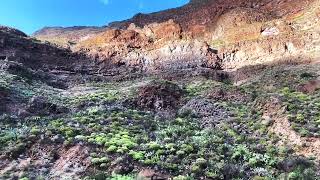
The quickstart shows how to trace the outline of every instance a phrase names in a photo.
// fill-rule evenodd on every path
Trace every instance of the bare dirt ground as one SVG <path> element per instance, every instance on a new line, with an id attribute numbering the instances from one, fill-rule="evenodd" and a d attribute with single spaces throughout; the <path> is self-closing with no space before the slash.
<path id="1" fill-rule="evenodd" d="M 272 98 L 272 103 L 268 104 L 269 108 L 265 111 L 264 116 L 267 117 L 271 117 L 273 121 L 273 125 L 269 128 L 270 132 L 272 132 L 279 136 L 281 139 L 280 144 L 286 144 L 291 146 L 295 148 L 296 150 L 296 154 L 308 157 L 314 157 L 318 162 L 320 159 L 320 138 L 310 137 L 302 137 L 295 131 L 291 128 L 291 126 L 290 122 L 285 114 L 285 111 L 283 106 L 282 108 L 277 98 Z"/>

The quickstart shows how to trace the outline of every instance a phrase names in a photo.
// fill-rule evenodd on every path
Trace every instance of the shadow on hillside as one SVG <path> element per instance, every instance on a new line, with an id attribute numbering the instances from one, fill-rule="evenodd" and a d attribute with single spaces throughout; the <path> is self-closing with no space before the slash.
<path id="1" fill-rule="evenodd" d="M 230 81 L 236 84 L 237 83 L 245 80 L 258 75 L 260 73 L 265 70 L 280 66 L 285 67 L 295 66 L 304 64 L 307 65 L 312 63 L 315 62 L 312 58 L 308 57 L 294 57 L 292 58 L 288 58 L 276 60 L 275 61 L 263 64 L 259 64 L 255 65 L 245 66 L 238 69 L 227 72 L 229 80 Z"/>

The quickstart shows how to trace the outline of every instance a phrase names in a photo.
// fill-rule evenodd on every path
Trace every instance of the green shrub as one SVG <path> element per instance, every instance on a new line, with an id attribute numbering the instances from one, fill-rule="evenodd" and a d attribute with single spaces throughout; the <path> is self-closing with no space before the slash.
<path id="1" fill-rule="evenodd" d="M 161 144 L 160 146 L 157 142 L 152 142 L 148 143 L 148 145 L 149 149 L 153 150 L 157 150 L 161 148 Z"/>
<path id="2" fill-rule="evenodd" d="M 30 132 L 31 134 L 36 135 L 40 134 L 41 132 L 41 130 L 39 128 L 33 127 Z"/>
<path id="3" fill-rule="evenodd" d="M 113 175 L 109 178 L 106 179 L 110 180 L 134 180 L 135 179 L 134 176 L 130 175 L 117 175 L 115 174 Z"/>
<path id="4" fill-rule="evenodd" d="M 132 156 L 134 160 L 139 160 L 137 161 L 142 160 L 144 159 L 144 152 L 140 151 L 138 152 L 134 151 L 130 151 L 129 154 L 130 155 Z"/>
<path id="5" fill-rule="evenodd" d="M 99 164 L 100 162 L 100 158 L 92 158 L 91 161 L 92 164 Z"/>
<path id="6" fill-rule="evenodd" d="M 112 145 L 108 147 L 106 151 L 110 153 L 112 153 L 116 152 L 118 148 L 116 147 L 118 146 Z"/>

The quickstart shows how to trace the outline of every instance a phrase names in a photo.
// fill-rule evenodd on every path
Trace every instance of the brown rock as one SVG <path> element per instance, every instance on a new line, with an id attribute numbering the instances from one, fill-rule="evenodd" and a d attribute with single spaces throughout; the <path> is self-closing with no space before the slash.
<path id="1" fill-rule="evenodd" d="M 194 68 L 233 69 L 251 65 L 262 64 L 283 60 L 290 60 L 294 57 L 304 60 L 320 47 L 319 43 L 313 43 L 319 38 L 318 27 L 319 0 L 245 0 L 195 0 L 184 6 L 177 8 L 149 14 L 138 14 L 126 21 L 111 23 L 109 27 L 78 27 L 45 29 L 36 33 L 35 37 L 51 39 L 57 38 L 63 42 L 76 42 L 71 46 L 73 51 L 83 53 L 99 61 L 100 69 L 107 69 L 122 66 L 149 72 L 168 70 L 177 70 Z M 205 51 L 197 45 L 198 40 L 210 46 Z M 216 58 L 216 53 L 210 54 L 209 48 L 217 50 L 220 58 Z"/>
<path id="2" fill-rule="evenodd" d="M 169 21 L 162 23 L 158 24 L 154 24 L 150 25 L 149 26 L 153 32 L 156 39 L 168 39 L 172 40 L 175 39 L 180 38 L 182 31 L 182 30 L 179 24 L 175 23 L 173 20 L 169 20 Z"/>
<path id="3" fill-rule="evenodd" d="M 140 171 L 137 177 L 138 180 L 149 180 L 153 179 L 153 178 L 156 174 L 157 173 L 153 170 L 147 169 Z"/>
<path id="4" fill-rule="evenodd" d="M 142 108 L 157 110 L 162 110 L 171 109 L 177 107 L 178 104 L 183 92 L 182 91 L 178 86 L 172 83 L 168 82 L 158 82 L 154 81 L 149 83 L 149 84 L 145 86 L 140 88 L 137 99 L 135 100 L 137 105 Z"/>
<path id="5" fill-rule="evenodd" d="M 137 178 L 137 180 L 166 180 L 170 178 L 166 176 L 156 172 L 156 171 L 149 169 L 143 169 L 145 170 L 141 170 L 138 175 Z"/>
<path id="6" fill-rule="evenodd" d="M 298 91 L 305 93 L 312 93 L 319 89 L 320 89 L 320 80 L 316 79 L 318 80 L 312 80 L 304 84 L 299 85 L 297 88 Z"/>

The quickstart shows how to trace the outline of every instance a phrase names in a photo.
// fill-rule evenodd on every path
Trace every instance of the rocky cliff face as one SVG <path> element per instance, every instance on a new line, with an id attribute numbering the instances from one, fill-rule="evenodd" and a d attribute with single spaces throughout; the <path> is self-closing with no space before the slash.
<path id="1" fill-rule="evenodd" d="M 306 0 L 302 1 L 294 0 L 287 1 L 281 0 L 252 0 L 248 1 L 218 0 L 195 0 L 182 7 L 150 14 L 138 14 L 131 19 L 125 21 L 112 23 L 108 28 L 93 28 L 93 27 L 45 29 L 33 34 L 37 38 L 44 39 L 70 47 L 72 51 L 87 54 L 99 61 L 107 68 L 111 65 L 125 65 L 149 71 L 171 69 L 176 69 L 198 67 L 232 69 L 254 64 L 267 63 L 277 60 L 310 60 L 319 56 L 314 50 L 319 49 L 319 15 L 320 9 L 318 0 Z"/>
<path id="2" fill-rule="evenodd" d="M 76 55 L 69 50 L 62 48 L 57 47 L 52 45 L 48 43 L 43 43 L 38 40 L 28 37 L 23 33 L 17 30 L 11 28 L 5 27 L 0 27 L 0 50 L 1 48 L 0 55 L 2 60 L 13 60 L 17 62 L 22 63 L 27 67 L 34 68 L 45 68 L 47 67 L 51 69 L 59 67 L 63 67 L 67 69 L 74 66 L 75 64 Z"/>
<path id="3" fill-rule="evenodd" d="M 103 27 L 99 27 L 79 26 L 76 26 L 72 27 L 65 27 L 67 28 L 59 27 L 46 27 L 40 30 L 33 33 L 33 36 L 37 37 L 37 39 L 44 41 L 48 41 L 59 45 L 64 47 L 68 47 L 73 45 L 78 42 L 89 38 L 99 33 L 104 31 L 106 29 Z"/>

